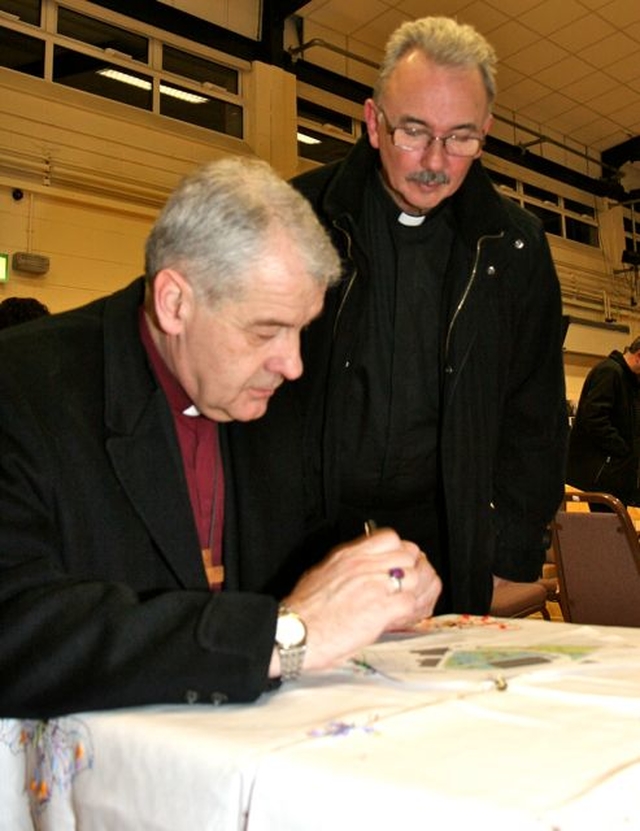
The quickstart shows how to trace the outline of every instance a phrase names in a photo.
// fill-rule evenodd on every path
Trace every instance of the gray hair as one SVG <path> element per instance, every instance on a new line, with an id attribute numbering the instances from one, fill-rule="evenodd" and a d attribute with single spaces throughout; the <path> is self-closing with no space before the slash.
<path id="1" fill-rule="evenodd" d="M 493 48 L 475 28 L 468 24 L 461 24 L 452 18 L 434 16 L 406 22 L 398 27 L 388 40 L 385 53 L 373 94 L 374 99 L 378 104 L 386 84 L 397 63 L 405 54 L 416 49 L 440 66 L 451 67 L 477 67 L 480 71 L 487 93 L 489 108 L 496 98 L 496 73 L 497 57 Z"/>
<path id="2" fill-rule="evenodd" d="M 240 297 L 254 268 L 258 265 L 275 233 L 284 233 L 294 249 L 300 253 L 305 270 L 324 289 L 339 279 L 340 261 L 327 233 L 321 225 L 308 201 L 263 161 L 229 157 L 205 165 L 186 177 L 169 198 L 150 232 L 145 249 L 145 275 L 150 285 L 159 271 L 165 268 L 176 268 L 188 279 L 198 297 L 209 303 Z"/>
<path id="3" fill-rule="evenodd" d="M 629 352 L 633 354 L 640 352 L 640 337 L 636 337 L 629 346 L 625 347 L 624 352 Z"/>

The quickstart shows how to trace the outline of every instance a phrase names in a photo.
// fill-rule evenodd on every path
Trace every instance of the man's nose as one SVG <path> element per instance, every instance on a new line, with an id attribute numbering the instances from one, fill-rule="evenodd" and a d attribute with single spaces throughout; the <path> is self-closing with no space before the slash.
<path id="1" fill-rule="evenodd" d="M 295 380 L 301 376 L 303 369 L 303 364 L 300 351 L 300 342 L 298 336 L 292 337 L 283 345 L 283 347 L 268 363 L 268 369 L 281 375 L 287 380 Z"/>
<path id="2" fill-rule="evenodd" d="M 428 145 L 424 148 L 421 159 L 423 164 L 428 163 L 430 167 L 442 168 L 445 164 L 447 154 L 445 148 L 444 141 L 438 137 L 434 137 Z"/>

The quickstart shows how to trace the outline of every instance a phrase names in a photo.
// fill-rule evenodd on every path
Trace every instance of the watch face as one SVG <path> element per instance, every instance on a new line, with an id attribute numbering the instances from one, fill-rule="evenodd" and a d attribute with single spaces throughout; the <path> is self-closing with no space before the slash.
<path id="1" fill-rule="evenodd" d="M 285 648 L 289 648 L 299 646 L 305 643 L 306 637 L 306 628 L 300 617 L 294 613 L 291 612 L 279 613 L 277 621 L 276 636 L 276 640 L 279 645 Z"/>

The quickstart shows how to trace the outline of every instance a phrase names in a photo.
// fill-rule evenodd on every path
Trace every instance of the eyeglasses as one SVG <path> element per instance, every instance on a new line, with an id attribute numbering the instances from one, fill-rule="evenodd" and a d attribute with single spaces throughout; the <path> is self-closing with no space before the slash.
<path id="1" fill-rule="evenodd" d="M 387 132 L 391 137 L 392 144 L 400 150 L 408 152 L 424 152 L 437 141 L 441 142 L 443 148 L 447 155 L 455 157 L 474 157 L 479 152 L 485 141 L 485 137 L 463 132 L 450 134 L 445 136 L 436 136 L 426 129 L 409 124 L 405 125 L 391 125 L 383 109 L 377 105 L 377 109 L 384 120 Z"/>

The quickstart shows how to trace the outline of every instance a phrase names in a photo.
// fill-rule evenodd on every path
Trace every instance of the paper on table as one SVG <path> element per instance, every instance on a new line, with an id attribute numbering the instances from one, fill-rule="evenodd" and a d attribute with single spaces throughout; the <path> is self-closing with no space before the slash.
<path id="1" fill-rule="evenodd" d="M 505 689 L 505 680 L 523 676 L 534 678 L 547 673 L 551 678 L 564 674 L 573 675 L 576 671 L 590 673 L 600 667 L 640 661 L 640 650 L 637 646 L 627 645 L 614 635 L 609 637 L 593 631 L 591 627 L 558 628 L 550 624 L 547 637 L 541 637 L 539 627 L 532 633 L 525 625 L 512 621 L 505 628 L 495 618 L 457 618 L 465 625 L 447 625 L 446 619 L 431 630 L 393 635 L 364 650 L 355 663 L 360 669 L 367 669 L 389 681 L 428 688 L 440 687 L 464 690 L 495 688 Z"/>

